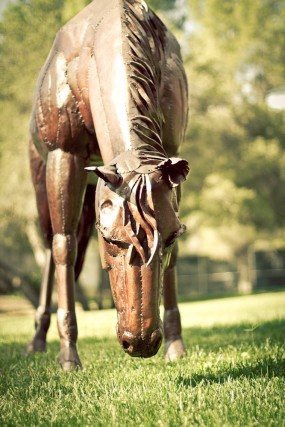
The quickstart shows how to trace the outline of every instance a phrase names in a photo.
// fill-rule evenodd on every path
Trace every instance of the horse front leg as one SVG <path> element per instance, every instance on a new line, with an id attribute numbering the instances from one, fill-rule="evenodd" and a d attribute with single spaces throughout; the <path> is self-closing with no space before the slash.
<path id="1" fill-rule="evenodd" d="M 41 283 L 39 302 L 35 317 L 35 334 L 32 340 L 26 347 L 26 353 L 41 352 L 46 352 L 46 337 L 50 325 L 51 309 L 51 298 L 53 285 L 54 271 L 54 264 L 51 251 L 52 239 L 52 230 L 46 188 L 46 166 L 42 159 L 39 155 L 33 143 L 32 139 L 30 139 L 29 152 L 32 180 L 35 191 L 40 228 L 46 250 L 46 261 Z"/>
<path id="2" fill-rule="evenodd" d="M 173 252 L 169 267 L 167 269 L 164 274 L 163 292 L 164 308 L 165 309 L 163 321 L 165 342 L 164 355 L 166 361 L 171 362 L 176 360 L 185 356 L 187 352 L 182 338 L 181 321 L 180 314 L 177 302 L 177 297 L 176 293 L 177 283 L 176 263 L 177 253 L 177 246 Z"/>
<path id="3" fill-rule="evenodd" d="M 47 163 L 47 188 L 50 212 L 53 231 L 53 238 L 52 249 L 55 266 L 55 272 L 58 295 L 58 304 L 57 321 L 60 340 L 60 345 L 59 362 L 64 370 L 69 370 L 81 367 L 81 363 L 78 354 L 76 345 L 77 339 L 77 324 L 75 310 L 75 285 L 74 270 L 77 252 L 77 240 L 76 233 L 82 207 L 83 199 L 86 186 L 87 175 L 84 169 L 86 165 L 86 160 L 69 152 L 65 152 L 60 149 L 57 149 L 49 153 Z"/>

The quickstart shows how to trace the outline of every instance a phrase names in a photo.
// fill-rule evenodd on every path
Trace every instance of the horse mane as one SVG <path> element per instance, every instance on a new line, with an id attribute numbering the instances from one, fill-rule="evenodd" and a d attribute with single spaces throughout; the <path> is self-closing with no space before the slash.
<path id="1" fill-rule="evenodd" d="M 126 65 L 130 94 L 131 132 L 133 140 L 138 138 L 140 142 L 142 142 L 159 152 L 165 154 L 161 139 L 164 117 L 160 105 L 160 99 L 159 92 L 161 81 L 161 63 L 164 59 L 164 51 L 166 27 L 153 13 L 143 1 L 133 0 L 125 0 L 123 4 L 123 11 L 122 20 L 123 32 L 126 36 L 123 45 L 123 54 Z"/>

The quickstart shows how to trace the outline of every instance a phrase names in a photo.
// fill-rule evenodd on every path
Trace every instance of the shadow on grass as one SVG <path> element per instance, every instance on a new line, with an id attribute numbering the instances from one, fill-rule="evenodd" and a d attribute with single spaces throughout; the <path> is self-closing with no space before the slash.
<path id="1" fill-rule="evenodd" d="M 194 388 L 201 385 L 222 384 L 232 381 L 232 380 L 244 378 L 251 379 L 264 378 L 268 379 L 277 377 L 281 378 L 285 377 L 284 366 L 282 368 L 282 362 L 273 360 L 263 360 L 255 363 L 250 363 L 248 366 L 240 364 L 233 366 L 229 366 L 222 372 L 215 374 L 211 373 L 211 372 L 203 374 L 194 374 L 190 376 L 180 375 L 177 377 L 176 382 L 177 387 Z"/>
<path id="2" fill-rule="evenodd" d="M 179 375 L 176 381 L 177 387 L 195 387 L 202 384 L 221 384 L 244 377 L 249 379 L 262 378 L 285 377 L 284 343 L 285 331 L 285 319 L 281 319 L 259 324 L 254 326 L 246 324 L 235 326 L 226 326 L 207 328 L 189 328 L 184 331 L 185 342 L 191 356 L 191 347 L 197 356 L 201 352 L 205 367 L 203 373 L 194 373 L 191 375 Z M 211 361 L 207 367 L 207 355 Z"/>
<path id="3" fill-rule="evenodd" d="M 258 324 L 241 323 L 237 325 L 226 325 L 207 327 L 202 327 L 184 328 L 183 333 L 186 343 L 192 346 L 197 345 L 201 346 L 206 350 L 216 351 L 217 349 L 232 346 L 240 346 L 244 344 L 257 345 L 261 345 L 266 341 L 270 340 L 270 344 L 284 344 L 285 330 L 285 318 L 266 322 L 262 322 Z"/>

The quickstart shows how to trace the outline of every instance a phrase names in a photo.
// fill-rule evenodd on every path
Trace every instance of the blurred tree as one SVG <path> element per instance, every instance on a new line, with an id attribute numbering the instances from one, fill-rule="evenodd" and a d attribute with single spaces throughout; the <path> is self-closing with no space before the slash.
<path id="1" fill-rule="evenodd" d="M 188 0 L 189 14 L 183 27 L 188 34 L 188 49 L 184 50 L 189 78 L 190 96 L 190 121 L 186 143 L 182 150 L 192 165 L 192 171 L 184 189 L 183 215 L 190 228 L 190 238 L 186 247 L 205 255 L 236 257 L 241 268 L 241 283 L 245 283 L 245 268 L 247 247 L 258 237 L 273 239 L 278 236 L 284 236 L 284 223 L 285 201 L 284 191 L 285 177 L 284 170 L 285 112 L 270 111 L 266 104 L 266 93 L 272 88 L 284 85 L 285 65 L 285 3 L 279 0 L 252 2 L 245 0 L 221 2 L 217 0 Z"/>

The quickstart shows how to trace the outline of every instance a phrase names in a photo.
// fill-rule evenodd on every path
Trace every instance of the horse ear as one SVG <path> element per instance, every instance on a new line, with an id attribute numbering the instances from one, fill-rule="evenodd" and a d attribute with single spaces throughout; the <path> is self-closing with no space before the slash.
<path id="1" fill-rule="evenodd" d="M 176 187 L 177 186 L 182 182 L 186 180 L 187 175 L 189 172 L 189 165 L 187 161 L 183 159 L 175 157 L 172 157 L 165 160 L 158 165 L 157 168 L 158 169 L 164 172 L 167 176 L 169 180 L 172 187 Z"/>
<path id="2" fill-rule="evenodd" d="M 112 166 L 102 166 L 98 167 L 94 166 L 89 167 L 85 167 L 86 172 L 92 172 L 96 174 L 99 178 L 103 179 L 106 183 L 110 183 L 112 185 L 116 188 L 117 188 L 121 185 L 122 181 L 122 177 L 118 173 L 116 170 L 115 166 L 110 165 Z"/>

